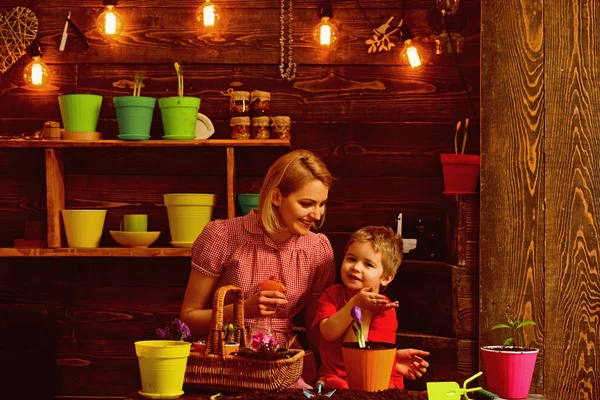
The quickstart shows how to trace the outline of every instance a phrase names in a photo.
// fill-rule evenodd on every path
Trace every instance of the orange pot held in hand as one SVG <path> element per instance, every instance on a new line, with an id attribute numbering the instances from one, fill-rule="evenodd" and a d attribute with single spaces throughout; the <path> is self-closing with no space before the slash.
<path id="1" fill-rule="evenodd" d="M 274 280 L 275 276 L 271 276 L 270 279 L 262 282 L 258 285 L 260 290 L 271 290 L 275 291 L 284 292 L 286 291 L 286 286 L 282 283 Z"/>

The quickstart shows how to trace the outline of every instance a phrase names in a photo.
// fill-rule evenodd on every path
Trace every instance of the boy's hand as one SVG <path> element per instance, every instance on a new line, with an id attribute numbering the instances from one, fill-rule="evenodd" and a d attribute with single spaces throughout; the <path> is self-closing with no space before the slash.
<path id="1" fill-rule="evenodd" d="M 354 304 L 362 309 L 366 309 L 371 311 L 374 313 L 379 313 L 391 308 L 395 308 L 398 306 L 398 302 L 389 303 L 385 296 L 373 292 L 374 288 L 364 288 L 353 297 Z"/>
<path id="2" fill-rule="evenodd" d="M 422 376 L 426 371 L 430 364 L 421 357 L 427 356 L 431 353 L 421 350 L 409 348 L 407 349 L 399 349 L 396 353 L 396 368 L 397 372 L 406 378 L 413 380 Z"/>

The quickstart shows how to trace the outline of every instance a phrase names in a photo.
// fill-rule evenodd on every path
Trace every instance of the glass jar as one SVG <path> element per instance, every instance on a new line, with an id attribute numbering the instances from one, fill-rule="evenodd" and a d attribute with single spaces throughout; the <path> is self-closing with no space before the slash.
<path id="1" fill-rule="evenodd" d="M 231 132 L 231 139 L 250 139 L 250 117 L 233 117 L 230 121 L 230 125 L 232 129 Z"/>
<path id="2" fill-rule="evenodd" d="M 272 118 L 271 126 L 272 128 L 272 138 L 277 139 L 291 139 L 291 118 L 288 116 L 276 116 Z"/>
<path id="3" fill-rule="evenodd" d="M 268 116 L 263 116 L 261 117 L 256 117 L 252 118 L 252 136 L 251 134 L 252 139 L 270 139 L 270 131 L 269 127 L 270 123 L 270 120 Z"/>
<path id="4" fill-rule="evenodd" d="M 264 116 L 269 114 L 271 107 L 271 96 L 270 92 L 260 91 L 256 90 L 251 93 L 251 112 L 253 116 Z"/>
<path id="5" fill-rule="evenodd" d="M 229 110 L 232 117 L 239 116 L 245 116 L 249 115 L 250 107 L 250 93 L 246 91 L 235 91 L 231 88 L 226 92 L 222 94 L 226 95 L 230 97 L 230 103 Z"/>

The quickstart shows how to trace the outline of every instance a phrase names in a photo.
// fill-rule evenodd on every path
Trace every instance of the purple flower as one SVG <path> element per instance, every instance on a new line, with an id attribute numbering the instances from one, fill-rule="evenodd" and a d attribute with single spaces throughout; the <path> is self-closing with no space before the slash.
<path id="1" fill-rule="evenodd" d="M 360 348 L 364 348 L 366 346 L 365 339 L 363 331 L 362 322 L 362 314 L 361 310 L 358 306 L 354 306 L 351 311 L 351 315 L 353 319 L 352 328 L 357 338 L 358 344 Z"/>
<path id="2" fill-rule="evenodd" d="M 169 325 L 163 329 L 159 328 L 156 329 L 156 333 L 159 338 L 165 340 L 172 340 L 191 341 L 191 332 L 189 327 L 185 325 L 182 321 L 177 318 L 176 317 Z"/>
<path id="3" fill-rule="evenodd" d="M 357 325 L 362 326 L 362 314 L 361 310 L 358 306 L 354 306 L 351 311 L 351 315 L 354 320 L 357 324 Z"/>

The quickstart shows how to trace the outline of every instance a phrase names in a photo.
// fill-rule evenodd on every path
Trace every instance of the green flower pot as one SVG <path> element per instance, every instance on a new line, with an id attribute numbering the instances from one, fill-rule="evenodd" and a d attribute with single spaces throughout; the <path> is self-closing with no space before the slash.
<path id="1" fill-rule="evenodd" d="M 195 131 L 198 111 L 200 107 L 200 103 L 201 99 L 196 97 L 167 97 L 158 100 L 163 125 L 164 133 L 163 139 L 170 139 L 191 140 L 195 138 Z"/>
<path id="2" fill-rule="evenodd" d="M 119 135 L 119 139 L 134 140 L 146 140 L 150 138 L 150 133 L 152 122 L 153 112 L 155 107 L 156 99 L 151 97 L 139 96 L 123 96 L 113 98 L 117 119 Z"/>
<path id="3" fill-rule="evenodd" d="M 59 105 L 64 128 L 66 132 L 95 132 L 97 128 L 97 124 L 103 97 L 99 95 L 89 94 L 67 94 L 58 96 Z"/>

